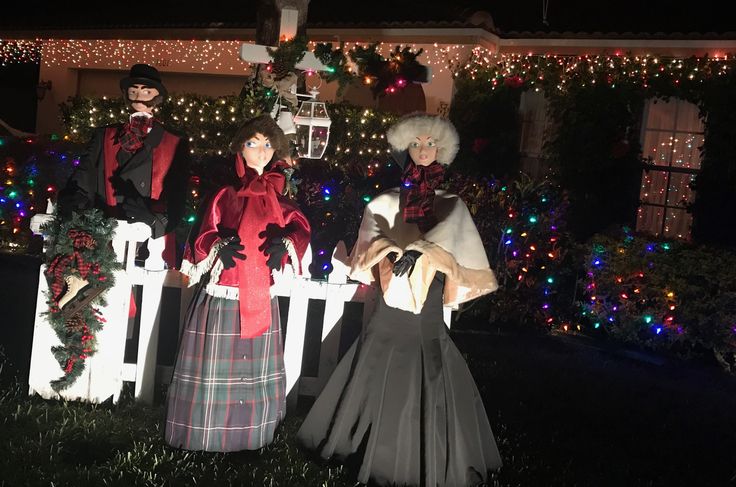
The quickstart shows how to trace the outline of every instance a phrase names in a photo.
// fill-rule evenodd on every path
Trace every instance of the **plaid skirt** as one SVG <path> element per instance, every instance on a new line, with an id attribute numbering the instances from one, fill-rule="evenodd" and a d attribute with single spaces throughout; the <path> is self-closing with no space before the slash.
<path id="1" fill-rule="evenodd" d="M 272 325 L 262 336 L 251 339 L 240 339 L 239 301 L 208 295 L 201 287 L 189 310 L 186 324 L 181 341 L 172 381 L 168 390 L 165 440 L 172 446 L 185 449 L 223 452 L 258 449 L 272 442 L 276 428 L 285 415 L 285 375 L 277 298 L 272 299 Z"/>

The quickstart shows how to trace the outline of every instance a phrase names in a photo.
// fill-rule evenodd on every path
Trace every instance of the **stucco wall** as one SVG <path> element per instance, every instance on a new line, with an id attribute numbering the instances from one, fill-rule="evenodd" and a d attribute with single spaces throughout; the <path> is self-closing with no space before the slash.
<path id="1" fill-rule="evenodd" d="M 125 75 L 132 64 L 142 62 L 154 65 L 162 73 L 162 78 L 170 93 L 195 93 L 213 96 L 236 94 L 251 71 L 251 65 L 239 59 L 240 41 L 91 40 L 74 41 L 64 40 L 50 40 L 43 45 L 40 80 L 52 80 L 53 88 L 38 105 L 37 133 L 61 133 L 63 128 L 61 123 L 59 105 L 74 96 L 119 96 L 118 81 Z M 426 50 L 417 60 L 429 66 L 432 73 L 430 82 L 422 84 L 427 112 L 435 113 L 448 107 L 452 99 L 453 79 L 446 67 L 442 50 L 454 48 L 450 45 L 434 44 L 411 44 L 412 48 Z M 378 108 L 378 102 L 358 87 L 348 89 L 338 97 L 337 83 L 322 83 L 319 99 L 330 101 L 346 99 L 364 106 Z M 396 44 L 380 46 L 385 57 Z"/>

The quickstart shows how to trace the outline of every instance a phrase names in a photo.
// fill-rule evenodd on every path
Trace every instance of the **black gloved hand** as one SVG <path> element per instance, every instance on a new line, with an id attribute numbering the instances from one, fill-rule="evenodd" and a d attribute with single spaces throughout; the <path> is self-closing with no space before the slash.
<path id="1" fill-rule="evenodd" d="M 390 252 L 389 252 L 386 257 L 391 263 L 395 263 L 398 256 L 398 253 L 394 251 Z"/>
<path id="2" fill-rule="evenodd" d="M 113 174 L 109 179 L 115 196 L 126 198 L 129 197 L 141 196 L 137 189 L 132 181 L 128 179 L 124 179 L 118 174 Z"/>
<path id="3" fill-rule="evenodd" d="M 393 274 L 397 276 L 402 276 L 408 272 L 408 276 L 411 276 L 415 265 L 418 258 L 422 256 L 422 253 L 416 250 L 408 250 L 403 253 L 403 255 L 394 263 Z"/>
<path id="4" fill-rule="evenodd" d="M 287 254 L 287 249 L 284 239 L 289 231 L 289 227 L 281 227 L 274 223 L 269 223 L 266 227 L 264 231 L 260 232 L 258 236 L 265 240 L 258 249 L 268 256 L 266 264 L 271 270 L 275 269 L 280 270 L 282 267 L 283 256 Z"/>
<path id="5" fill-rule="evenodd" d="M 125 214 L 126 218 L 129 223 L 140 222 L 146 223 L 148 225 L 152 225 L 156 217 L 153 212 L 149 209 L 144 198 L 139 194 L 136 196 L 126 196 L 121 205 Z"/>
<path id="6" fill-rule="evenodd" d="M 235 266 L 236 264 L 234 259 L 244 260 L 248 257 L 240 251 L 244 250 L 244 247 L 241 243 L 240 238 L 236 236 L 231 238 L 226 245 L 219 250 L 218 256 L 222 262 L 224 269 L 229 269 Z"/>
<path id="7" fill-rule="evenodd" d="M 119 175 L 113 175 L 110 179 L 112 185 L 116 196 L 122 196 L 123 200 L 121 204 L 126 219 L 129 223 L 142 222 L 148 225 L 153 225 L 155 219 L 155 215 L 148 207 L 146 200 L 138 191 L 132 181 L 126 179 L 122 179 Z"/>
<path id="8" fill-rule="evenodd" d="M 263 252 L 268 256 L 267 265 L 271 270 L 281 270 L 282 266 L 283 258 L 287 253 L 287 248 L 283 239 L 278 237 L 273 237 L 268 241 L 268 245 Z"/>

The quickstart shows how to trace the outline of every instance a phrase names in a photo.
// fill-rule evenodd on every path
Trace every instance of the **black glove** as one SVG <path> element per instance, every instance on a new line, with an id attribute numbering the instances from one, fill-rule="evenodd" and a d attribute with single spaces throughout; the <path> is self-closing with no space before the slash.
<path id="1" fill-rule="evenodd" d="M 264 252 L 268 256 L 267 265 L 272 271 L 274 269 L 281 270 L 283 258 L 287 253 L 287 248 L 283 239 L 278 237 L 273 237 L 268 243 L 268 247 L 265 248 Z"/>
<path id="2" fill-rule="evenodd" d="M 284 239 L 289 232 L 289 227 L 281 227 L 274 223 L 269 223 L 266 227 L 264 231 L 260 232 L 258 236 L 264 240 L 263 244 L 258 249 L 268 256 L 267 265 L 271 270 L 276 269 L 281 270 L 283 257 L 287 252 L 286 245 Z"/>
<path id="3" fill-rule="evenodd" d="M 228 243 L 219 250 L 218 256 L 222 262 L 224 269 L 229 269 L 235 266 L 236 264 L 234 259 L 244 260 L 248 257 L 240 251 L 244 250 L 244 246 L 242 245 L 239 237 L 233 237 Z"/>
<path id="4" fill-rule="evenodd" d="M 142 222 L 152 226 L 156 217 L 154 213 L 149 209 L 146 200 L 138 191 L 130 180 L 124 180 L 116 175 L 111 178 L 111 182 L 116 196 L 122 196 L 123 200 L 121 206 L 124 212 L 126 219 L 129 223 Z"/>
<path id="5" fill-rule="evenodd" d="M 390 252 L 389 252 L 386 257 L 391 263 L 395 263 L 398 256 L 398 253 L 394 251 Z"/>
<path id="6" fill-rule="evenodd" d="M 422 254 L 421 252 L 414 250 L 408 250 L 403 253 L 403 255 L 394 263 L 393 274 L 397 276 L 402 276 L 408 272 L 408 276 L 411 276 L 416 262 Z"/>
<path id="7" fill-rule="evenodd" d="M 141 222 L 145 223 L 152 226 L 156 217 L 153 212 L 149 209 L 143 197 L 139 195 L 138 196 L 126 197 L 121 204 L 128 223 Z"/>

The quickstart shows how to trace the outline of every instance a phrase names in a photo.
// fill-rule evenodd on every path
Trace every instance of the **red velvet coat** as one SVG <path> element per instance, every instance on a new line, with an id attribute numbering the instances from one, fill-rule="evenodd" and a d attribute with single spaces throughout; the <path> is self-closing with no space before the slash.
<path id="1" fill-rule="evenodd" d="M 281 194 L 283 187 L 283 176 L 279 173 L 267 171 L 260 177 L 252 169 L 248 169 L 241 189 L 229 186 L 220 189 L 209 204 L 203 217 L 197 236 L 185 249 L 182 271 L 194 275 L 187 270 L 195 268 L 212 259 L 216 244 L 229 235 L 238 235 L 245 248 L 242 252 L 248 257 L 244 260 L 235 259 L 235 266 L 221 271 L 215 284 L 239 288 L 241 316 L 241 336 L 245 338 L 259 335 L 270 326 L 269 288 L 274 283 L 266 263 L 267 257 L 264 250 L 267 237 L 277 236 L 288 240 L 293 253 L 284 255 L 282 265 L 290 261 L 297 275 L 301 273 L 300 264 L 310 240 L 310 224 L 296 204 Z M 270 194 L 249 195 L 247 188 L 259 183 Z M 270 215 L 263 210 L 268 207 L 263 201 L 270 197 L 275 202 Z M 280 186 L 273 187 L 267 181 L 272 175 L 274 179 L 280 179 Z M 198 275 L 209 270 L 200 268 L 196 271 Z"/>

